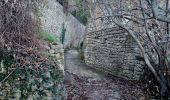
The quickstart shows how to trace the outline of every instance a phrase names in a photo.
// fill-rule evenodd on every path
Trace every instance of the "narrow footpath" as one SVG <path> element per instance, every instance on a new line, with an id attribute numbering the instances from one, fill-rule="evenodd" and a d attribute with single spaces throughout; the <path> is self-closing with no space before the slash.
<path id="1" fill-rule="evenodd" d="M 139 84 L 139 83 L 130 81 L 104 74 L 93 69 L 85 65 L 85 64 L 80 58 L 79 53 L 78 51 L 73 49 L 74 50 L 68 50 L 65 54 L 65 83 L 67 94 L 67 100 L 146 100 L 144 97 L 143 93 Z"/>

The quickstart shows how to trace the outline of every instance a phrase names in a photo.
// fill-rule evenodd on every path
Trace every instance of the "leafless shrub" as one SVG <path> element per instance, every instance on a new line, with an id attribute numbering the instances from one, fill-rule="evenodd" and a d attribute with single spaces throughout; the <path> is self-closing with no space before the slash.
<path id="1" fill-rule="evenodd" d="M 37 12 L 38 0 L 1 0 L 0 3 L 0 32 L 1 40 L 3 40 L 5 44 L 4 46 L 9 47 L 16 47 L 33 46 L 35 45 L 34 40 L 33 38 L 35 33 L 37 33 L 38 29 L 37 17 L 36 19 L 35 16 Z M 2 44 L 2 41 L 1 42 Z"/>
<path id="2" fill-rule="evenodd" d="M 169 5 L 170 4 L 169 0 L 94 0 L 89 0 L 94 4 L 91 4 L 91 8 L 93 8 L 91 12 L 95 12 L 95 8 L 93 7 L 97 7 L 98 8 L 96 9 L 101 11 L 101 16 L 98 17 L 94 16 L 93 21 L 100 20 L 103 27 L 108 27 L 108 25 L 113 24 L 118 26 L 124 29 L 131 35 L 138 45 L 145 61 L 147 66 L 147 68 L 151 74 L 152 77 L 149 77 L 149 81 L 148 82 L 156 87 L 156 91 L 162 95 L 160 96 L 168 97 L 168 94 L 170 97 L 170 63 L 168 59 L 170 59 L 170 54 L 169 56 L 170 51 L 169 46 L 170 48 L 170 36 L 169 27 L 170 19 L 169 14 L 170 16 Z M 96 14 L 91 13 L 94 15 Z"/>

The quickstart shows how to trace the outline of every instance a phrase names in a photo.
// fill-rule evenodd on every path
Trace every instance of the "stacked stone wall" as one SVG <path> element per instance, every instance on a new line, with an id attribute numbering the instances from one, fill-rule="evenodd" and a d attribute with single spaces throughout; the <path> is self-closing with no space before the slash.
<path id="1" fill-rule="evenodd" d="M 136 43 L 131 36 L 128 35 L 124 30 L 119 28 L 120 27 L 114 27 L 112 28 L 103 29 L 101 30 L 92 32 L 92 31 L 87 33 L 85 43 L 86 41 L 85 56 L 85 60 L 86 64 L 92 67 L 109 73 L 114 75 L 128 79 L 137 80 L 139 80 L 141 75 L 143 74 L 143 70 L 144 62 L 136 59 L 137 57 L 141 56 L 139 49 Z"/>

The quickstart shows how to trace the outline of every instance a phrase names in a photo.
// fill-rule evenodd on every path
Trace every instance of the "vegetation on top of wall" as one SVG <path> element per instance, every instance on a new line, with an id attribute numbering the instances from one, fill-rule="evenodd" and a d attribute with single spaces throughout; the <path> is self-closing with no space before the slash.
<path id="1" fill-rule="evenodd" d="M 82 24 L 86 25 L 88 20 L 89 13 L 88 10 L 85 9 L 85 2 L 84 4 L 83 0 L 75 0 L 76 2 L 77 9 L 75 11 L 71 12 L 72 15 L 79 20 Z"/>
<path id="2" fill-rule="evenodd" d="M 87 16 L 82 14 L 82 12 L 77 12 L 76 10 L 71 13 L 71 14 L 83 24 L 86 25 L 88 20 Z"/>

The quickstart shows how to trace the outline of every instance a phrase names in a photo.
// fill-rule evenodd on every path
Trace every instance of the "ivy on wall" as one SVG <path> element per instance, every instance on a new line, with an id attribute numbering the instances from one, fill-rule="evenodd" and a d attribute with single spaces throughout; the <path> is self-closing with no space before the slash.
<path id="1" fill-rule="evenodd" d="M 47 60 L 50 58 L 43 57 L 37 53 L 39 51 L 30 51 L 26 50 L 26 51 L 15 53 L 16 57 L 14 58 L 12 52 L 11 54 L 7 52 L 7 56 L 1 57 L 0 56 L 1 62 L 0 70 L 3 65 L 5 71 L 1 72 L 3 73 L 0 72 L 0 100 L 28 100 L 28 98 L 31 98 L 35 100 L 49 100 L 49 98 L 64 98 L 64 88 L 61 86 L 63 81 L 63 74 L 61 70 L 60 71 L 58 65 L 54 63 L 55 62 L 51 60 Z M 62 99 L 58 99 L 56 100 L 60 100 Z"/>

